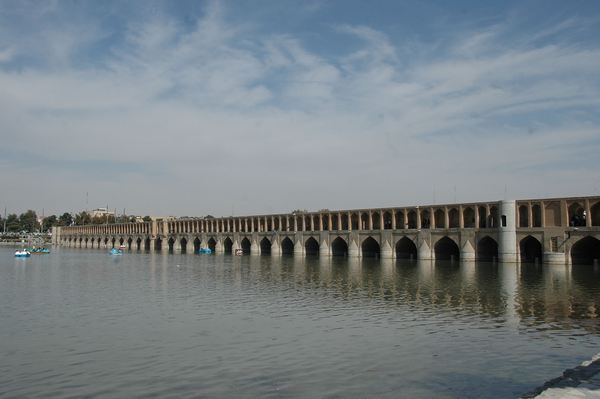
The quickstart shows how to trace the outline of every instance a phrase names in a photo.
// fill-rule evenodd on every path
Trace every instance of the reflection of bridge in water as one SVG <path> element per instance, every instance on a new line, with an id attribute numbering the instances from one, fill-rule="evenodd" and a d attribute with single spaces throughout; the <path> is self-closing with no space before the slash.
<path id="1" fill-rule="evenodd" d="M 55 244 L 84 248 L 108 248 L 124 245 L 131 250 L 150 250 L 192 253 L 207 246 L 217 253 L 231 253 L 237 248 L 248 254 L 345 256 L 390 258 L 488 260 L 558 263 L 597 263 L 600 258 L 600 197 L 562 198 L 388 208 L 309 212 L 252 216 L 238 216 L 214 218 L 158 219 L 151 222 L 104 225 L 72 226 L 55 228 L 53 238 Z"/>

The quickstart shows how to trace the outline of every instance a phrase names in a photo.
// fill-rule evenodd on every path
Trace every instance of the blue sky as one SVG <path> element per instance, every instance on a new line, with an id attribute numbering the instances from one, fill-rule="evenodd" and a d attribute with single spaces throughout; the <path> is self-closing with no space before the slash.
<path id="1" fill-rule="evenodd" d="M 171 215 L 218 215 L 284 212 L 299 208 L 311 210 L 406 205 L 535 197 L 600 194 L 598 159 L 600 147 L 600 3 L 596 1 L 532 1 L 504 2 L 458 1 L 343 1 L 180 1 L 174 2 L 0 1 L 0 137 L 4 144 L 0 153 L 0 183 L 4 188 L 0 203 L 16 213 L 31 208 L 48 213 L 106 206 L 140 214 Z"/>

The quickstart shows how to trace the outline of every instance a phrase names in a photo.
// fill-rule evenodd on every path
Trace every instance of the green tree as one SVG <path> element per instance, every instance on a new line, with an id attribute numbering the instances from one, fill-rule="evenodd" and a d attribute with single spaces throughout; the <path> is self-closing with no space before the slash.
<path id="1" fill-rule="evenodd" d="M 75 225 L 86 225 L 91 224 L 91 217 L 89 213 L 85 211 L 81 212 L 75 216 L 74 221 Z"/>
<path id="2" fill-rule="evenodd" d="M 42 232 L 46 232 L 50 230 L 53 227 L 58 225 L 58 219 L 56 215 L 51 215 L 49 216 L 44 218 L 42 222 Z"/>
<path id="3" fill-rule="evenodd" d="M 32 210 L 29 210 L 19 216 L 19 221 L 21 229 L 28 232 L 34 232 L 39 230 L 39 225 L 36 212 Z"/>
<path id="4" fill-rule="evenodd" d="M 150 216 L 144 216 L 143 219 L 144 222 L 151 222 L 152 220 Z"/>
<path id="5" fill-rule="evenodd" d="M 59 225 L 62 226 L 70 226 L 73 222 L 73 218 L 71 214 L 66 212 L 64 213 L 59 218 Z"/>
<path id="6" fill-rule="evenodd" d="M 92 224 L 98 225 L 105 224 L 106 222 L 106 217 L 104 216 L 94 216 L 91 221 Z"/>
<path id="7" fill-rule="evenodd" d="M 7 227 L 7 232 L 17 232 L 21 230 L 21 228 L 18 216 L 15 214 L 9 214 L 7 217 L 6 223 Z"/>

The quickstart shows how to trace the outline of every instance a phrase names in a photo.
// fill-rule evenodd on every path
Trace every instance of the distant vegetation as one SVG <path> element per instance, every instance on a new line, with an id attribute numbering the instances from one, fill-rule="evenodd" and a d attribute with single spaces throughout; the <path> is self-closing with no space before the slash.
<path id="1" fill-rule="evenodd" d="M 93 217 L 87 212 L 83 211 L 74 215 L 66 212 L 59 216 L 55 215 L 45 216 L 40 224 L 36 212 L 31 209 L 19 215 L 10 214 L 5 218 L 0 215 L 0 232 L 5 233 L 18 233 L 23 232 L 30 233 L 50 231 L 52 227 L 57 226 L 86 225 L 95 224 L 95 225 L 134 222 L 137 220 L 136 216 L 121 215 L 116 217 L 112 215 L 97 217 Z M 152 220 L 150 216 L 144 216 L 143 220 L 147 222 Z"/>

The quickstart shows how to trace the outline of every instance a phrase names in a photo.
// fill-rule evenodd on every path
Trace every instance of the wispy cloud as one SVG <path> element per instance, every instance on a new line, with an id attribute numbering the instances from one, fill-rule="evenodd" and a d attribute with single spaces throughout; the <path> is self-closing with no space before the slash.
<path id="1" fill-rule="evenodd" d="M 512 22 L 496 22 L 491 26 L 454 32 L 444 43 L 423 40 L 413 55 L 402 38 L 367 24 L 333 23 L 320 28 L 323 41 L 342 36 L 353 43 L 345 53 L 336 55 L 315 49 L 295 32 L 270 32 L 260 28 L 260 21 L 233 22 L 235 9 L 214 1 L 191 21 L 161 11 L 117 18 L 112 11 L 67 10 L 59 1 L 41 9 L 28 5 L 0 12 L 0 20 L 21 19 L 24 25 L 41 22 L 40 29 L 27 34 L 15 23 L 0 24 L 0 139 L 11 144 L 4 154 L 3 170 L 9 174 L 20 153 L 39 160 L 39 165 L 58 176 L 66 176 L 65 169 L 97 170 L 108 196 L 132 209 L 143 202 L 145 211 L 158 210 L 167 213 L 227 213 L 232 204 L 244 212 L 306 208 L 365 206 L 429 201 L 433 185 L 439 192 L 457 185 L 467 200 L 502 197 L 505 184 L 513 186 L 513 195 L 579 194 L 584 182 L 594 178 L 592 149 L 600 149 L 598 106 L 600 102 L 600 47 L 594 42 L 552 41 L 552 37 L 579 28 L 579 17 L 568 16 L 559 24 L 516 33 Z M 127 170 L 127 176 L 141 175 L 136 192 L 121 190 L 122 179 L 112 185 L 103 177 Z M 557 185 L 551 174 L 559 172 L 566 180 Z M 149 203 L 145 196 L 156 187 L 161 187 Z M 71 183 L 57 180 L 56 191 Z M 89 173 L 88 184 L 96 184 L 94 173 Z M 242 189 L 260 194 L 239 196 Z M 496 184 L 475 184 L 484 178 Z M 194 198 L 202 196 L 202 210 Z M 111 18 L 126 22 L 106 24 Z M 15 193 L 9 200 L 20 204 Z"/>

